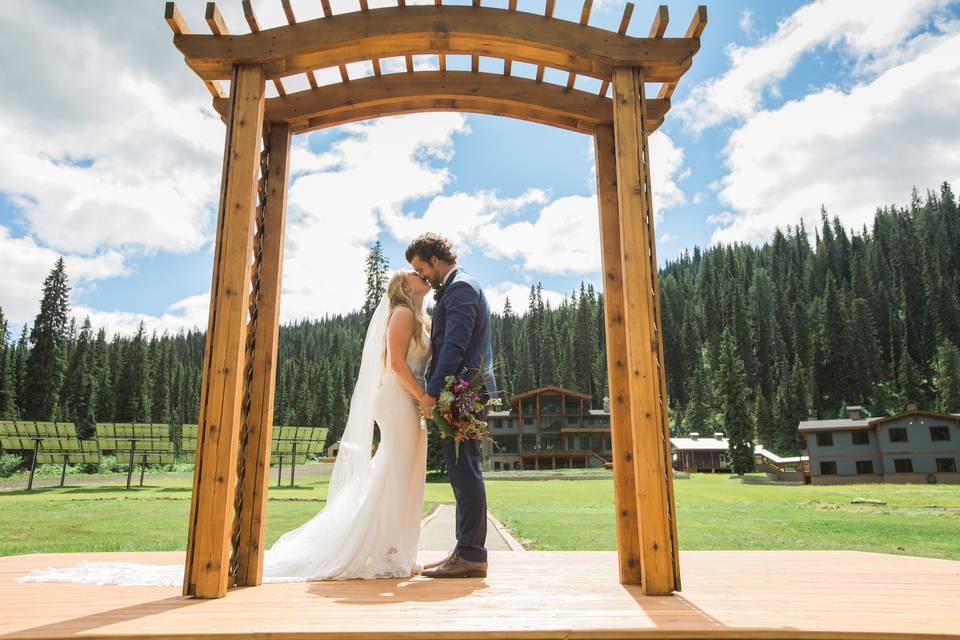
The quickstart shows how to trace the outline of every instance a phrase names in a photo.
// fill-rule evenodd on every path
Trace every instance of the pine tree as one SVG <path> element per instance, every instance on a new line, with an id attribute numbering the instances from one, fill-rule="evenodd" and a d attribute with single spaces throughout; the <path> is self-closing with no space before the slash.
<path id="1" fill-rule="evenodd" d="M 110 347 L 107 343 L 105 330 L 101 327 L 97 333 L 97 337 L 93 347 L 93 363 L 96 393 L 94 400 L 94 411 L 96 422 L 114 422 L 114 395 L 113 378 L 110 357 Z"/>
<path id="2" fill-rule="evenodd" d="M 907 341 L 902 342 L 902 351 L 900 356 L 898 376 L 899 388 L 902 398 L 904 402 L 910 401 L 917 402 L 921 407 L 924 403 L 925 394 L 922 386 L 923 382 L 921 378 L 921 374 L 907 347 Z"/>
<path id="3" fill-rule="evenodd" d="M 773 410 L 763 394 L 759 384 L 755 388 L 754 420 L 757 442 L 767 448 L 771 447 L 776 442 Z"/>
<path id="4" fill-rule="evenodd" d="M 384 254 L 381 242 L 377 240 L 369 252 L 365 264 L 366 284 L 364 301 L 362 311 L 365 329 L 385 292 L 389 270 L 389 263 Z"/>
<path id="5" fill-rule="evenodd" d="M 14 349 L 9 343 L 9 322 L 0 307 L 0 419 L 8 420 L 14 418 L 14 404 L 15 400 L 14 385 L 15 374 L 14 369 Z"/>
<path id="6" fill-rule="evenodd" d="M 821 406 L 832 407 L 838 405 L 841 399 L 849 396 L 852 385 L 851 373 L 852 351 L 849 341 L 850 333 L 848 327 L 844 301 L 831 270 L 827 275 L 824 298 L 820 312 L 819 351 L 819 362 L 815 370 L 817 383 L 821 386 L 823 397 Z"/>
<path id="7" fill-rule="evenodd" d="M 82 326 L 66 372 L 64 388 L 65 408 L 65 418 L 75 423 L 78 434 L 81 439 L 92 439 L 95 434 L 95 382 L 93 372 L 93 332 L 89 315 Z"/>
<path id="8" fill-rule="evenodd" d="M 593 386 L 592 381 L 594 370 L 594 361 L 597 350 L 597 343 L 596 326 L 593 316 L 592 305 L 583 282 L 581 284 L 576 310 L 576 319 L 574 331 L 574 378 L 576 390 L 593 396 Z"/>
<path id="9" fill-rule="evenodd" d="M 40 308 L 30 334 L 31 348 L 26 362 L 24 383 L 23 418 L 42 421 L 54 419 L 58 408 L 65 366 L 64 358 L 69 308 L 69 290 L 64 260 L 61 256 L 44 282 Z"/>
<path id="10" fill-rule="evenodd" d="M 960 348 L 946 340 L 941 343 L 938 353 L 937 373 L 935 383 L 940 399 L 940 411 L 947 413 L 960 413 Z"/>
<path id="11" fill-rule="evenodd" d="M 21 334 L 16 346 L 16 355 L 14 363 L 14 412 L 16 418 L 23 418 L 25 410 L 27 361 L 29 353 L 28 342 L 28 326 L 25 324 L 22 329 Z"/>
<path id="12" fill-rule="evenodd" d="M 499 370 L 497 374 L 498 385 L 503 392 L 501 396 L 504 403 L 510 394 L 516 393 L 518 389 L 516 385 L 516 371 L 518 365 L 516 351 L 516 327 L 518 320 L 514 313 L 509 297 L 505 302 L 501 324 L 499 360 Z"/>
<path id="13" fill-rule="evenodd" d="M 681 433 L 686 434 L 694 433 L 705 434 L 712 431 L 710 423 L 711 413 L 706 385 L 706 377 L 702 359 L 698 358 L 693 368 L 686 384 L 686 390 L 688 401 L 685 409 Z"/>
<path id="14" fill-rule="evenodd" d="M 532 286 L 530 293 L 526 320 L 527 362 L 529 368 L 528 383 L 527 389 L 541 386 L 540 365 L 542 358 L 541 348 L 542 344 L 542 317 L 538 303 L 538 293 L 537 288 Z"/>
<path id="15" fill-rule="evenodd" d="M 748 407 L 748 393 L 743 381 L 743 363 L 738 355 L 735 339 L 730 330 L 725 328 L 721 340 L 720 368 L 718 374 L 718 384 L 722 405 L 724 426 L 728 440 L 732 467 L 735 473 L 740 475 L 754 470 L 754 445 L 755 437 L 753 420 Z"/>
<path id="16" fill-rule="evenodd" d="M 116 421 L 121 422 L 143 423 L 148 422 L 149 408 L 147 394 L 147 349 L 144 325 L 142 321 L 134 338 L 125 344 L 122 351 L 122 357 L 121 374 L 117 380 L 116 393 Z"/>

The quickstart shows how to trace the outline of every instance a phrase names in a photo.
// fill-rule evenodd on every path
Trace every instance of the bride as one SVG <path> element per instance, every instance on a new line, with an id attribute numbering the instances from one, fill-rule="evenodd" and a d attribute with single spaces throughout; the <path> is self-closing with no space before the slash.
<path id="1" fill-rule="evenodd" d="M 429 355 L 429 321 L 422 308 L 430 285 L 414 272 L 398 272 L 390 278 L 386 293 L 374 313 L 367 330 L 358 377 L 351 401 L 350 412 L 330 481 L 326 506 L 306 523 L 284 534 L 265 552 L 263 582 L 392 578 L 404 578 L 420 572 L 416 562 L 426 469 L 426 431 L 422 425 L 418 403 L 426 393 L 423 380 Z M 182 585 L 183 565 L 157 565 L 134 563 L 85 561 L 71 568 L 37 570 L 17 579 L 26 582 L 76 582 L 97 584 Z M 374 421 L 380 426 L 381 439 L 375 454 L 371 456 Z"/>

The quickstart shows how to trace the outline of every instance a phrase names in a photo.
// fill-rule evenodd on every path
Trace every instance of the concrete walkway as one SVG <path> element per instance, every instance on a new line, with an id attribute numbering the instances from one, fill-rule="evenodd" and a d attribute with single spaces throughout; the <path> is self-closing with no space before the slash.
<path id="1" fill-rule="evenodd" d="M 440 504 L 434 512 L 426 518 L 420 534 L 419 549 L 426 551 L 442 551 L 446 552 L 456 547 L 455 524 L 455 506 L 451 504 Z M 506 530 L 502 530 L 500 524 L 488 514 L 488 524 L 486 544 L 486 548 L 491 551 L 523 551 L 522 547 Z"/>

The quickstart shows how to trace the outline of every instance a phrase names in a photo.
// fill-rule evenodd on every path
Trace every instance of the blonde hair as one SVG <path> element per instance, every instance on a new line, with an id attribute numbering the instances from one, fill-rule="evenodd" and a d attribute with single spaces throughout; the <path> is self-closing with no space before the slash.
<path id="1" fill-rule="evenodd" d="M 410 272 L 400 271 L 392 276 L 387 285 L 386 291 L 388 299 L 389 309 L 388 317 L 392 317 L 394 310 L 399 307 L 406 307 L 413 313 L 414 323 L 413 337 L 418 346 L 424 347 L 422 336 L 425 325 L 429 326 L 428 321 L 423 312 L 422 308 L 416 308 L 412 293 L 406 286 L 406 279 Z M 386 352 L 384 352 L 384 360 L 386 365 Z"/>

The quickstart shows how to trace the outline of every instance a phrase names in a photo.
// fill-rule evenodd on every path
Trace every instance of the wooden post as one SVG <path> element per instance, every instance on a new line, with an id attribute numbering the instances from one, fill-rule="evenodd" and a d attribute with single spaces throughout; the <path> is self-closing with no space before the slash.
<path id="1" fill-rule="evenodd" d="M 252 379 L 249 392 L 251 402 L 248 417 L 248 435 L 245 466 L 246 470 L 238 547 L 239 562 L 236 575 L 236 585 L 261 585 L 262 576 L 274 402 L 281 284 L 291 137 L 289 125 L 278 123 L 270 126 L 269 150 L 259 295 Z"/>
<path id="2" fill-rule="evenodd" d="M 248 294 L 256 208 L 255 197 L 260 157 L 264 107 L 265 74 L 261 65 L 234 65 L 231 84 L 231 108 L 227 128 L 211 290 L 210 316 L 206 335 L 194 483 L 191 505 L 183 593 L 202 598 L 216 598 L 226 595 L 229 581 L 229 564 L 236 484 L 236 472 L 248 307 Z"/>
<path id="3" fill-rule="evenodd" d="M 633 440 L 631 425 L 630 393 L 626 357 L 626 338 L 624 318 L 624 303 L 615 152 L 613 128 L 609 126 L 599 126 L 594 133 L 602 263 L 604 277 L 603 288 L 611 421 L 611 429 L 620 583 L 641 585 L 640 545 Z"/>
<path id="4" fill-rule="evenodd" d="M 643 79 L 638 68 L 618 67 L 613 72 L 613 105 L 623 280 L 628 376 L 630 393 L 639 521 L 641 570 L 644 593 L 648 595 L 665 595 L 680 589 L 680 581 L 671 466 L 669 462 L 669 429 L 660 330 L 659 288 L 654 245 L 654 215 L 652 209 L 648 147 L 644 125 L 646 112 Z"/>

